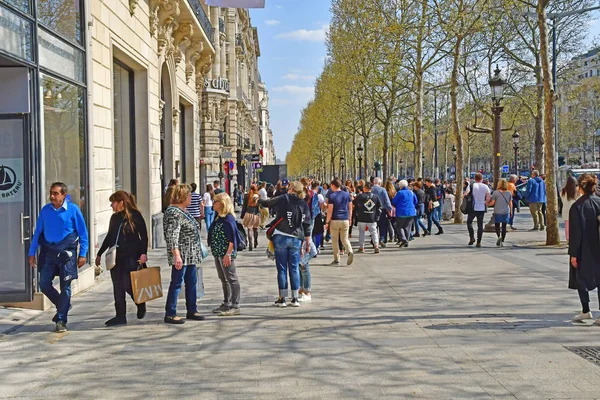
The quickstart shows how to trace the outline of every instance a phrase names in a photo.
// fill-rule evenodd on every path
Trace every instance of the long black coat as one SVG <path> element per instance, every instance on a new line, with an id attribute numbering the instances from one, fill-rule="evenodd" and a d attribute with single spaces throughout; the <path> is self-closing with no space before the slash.
<path id="1" fill-rule="evenodd" d="M 570 265 L 569 284 L 569 288 L 574 289 L 583 289 L 592 290 L 600 286 L 600 240 L 599 233 L 600 197 L 593 195 L 583 195 L 572 206 L 569 213 L 569 256 L 577 258 L 578 264 L 577 269 Z"/>

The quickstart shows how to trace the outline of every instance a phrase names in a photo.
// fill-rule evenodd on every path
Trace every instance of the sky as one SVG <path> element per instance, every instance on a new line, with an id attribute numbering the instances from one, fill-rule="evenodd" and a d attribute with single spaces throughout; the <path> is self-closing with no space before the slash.
<path id="1" fill-rule="evenodd" d="M 331 17 L 329 0 L 266 0 L 266 7 L 262 9 L 250 9 L 252 24 L 258 28 L 259 42 L 261 50 L 259 61 L 259 70 L 269 92 L 269 104 L 271 128 L 273 132 L 277 158 L 285 160 L 286 153 L 290 150 L 293 138 L 297 131 L 302 109 L 313 98 L 315 81 L 323 69 L 326 53 L 325 37 Z M 591 49 L 593 38 L 600 44 L 600 12 L 594 12 L 589 24 L 590 32 L 587 37 L 584 52 Z"/>
<path id="2" fill-rule="evenodd" d="M 269 93 L 269 108 L 271 128 L 273 133 L 277 159 L 285 160 L 286 153 L 290 150 L 293 138 L 297 130 L 301 112 L 304 107 L 313 97 L 315 81 L 323 69 L 326 53 L 325 39 L 330 19 L 330 0 L 266 0 L 266 7 L 262 9 L 250 9 L 252 25 L 257 27 L 261 52 L 259 59 L 259 71 Z"/>

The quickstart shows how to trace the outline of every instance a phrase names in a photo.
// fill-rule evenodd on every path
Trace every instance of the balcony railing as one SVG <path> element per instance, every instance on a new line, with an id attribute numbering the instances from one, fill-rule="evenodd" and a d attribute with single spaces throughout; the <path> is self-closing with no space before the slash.
<path id="1" fill-rule="evenodd" d="M 189 3 L 194 10 L 202 28 L 209 39 L 211 43 L 214 47 L 214 29 L 206 13 L 198 0 L 188 0 Z"/>
<path id="2" fill-rule="evenodd" d="M 241 33 L 237 33 L 235 43 L 236 43 L 236 47 L 238 47 L 241 49 L 241 53 L 244 54 L 245 52 L 245 48 L 243 38 Z"/>

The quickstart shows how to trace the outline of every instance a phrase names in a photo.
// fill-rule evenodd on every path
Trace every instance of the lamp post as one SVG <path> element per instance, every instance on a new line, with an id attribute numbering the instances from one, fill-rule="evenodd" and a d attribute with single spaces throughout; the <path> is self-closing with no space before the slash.
<path id="1" fill-rule="evenodd" d="M 500 70 L 497 66 L 494 72 L 494 76 L 488 81 L 491 89 L 492 105 L 492 112 L 494 116 L 494 164 L 493 166 L 494 186 L 497 186 L 500 174 L 500 161 L 501 155 L 500 151 L 501 147 L 501 136 L 502 126 L 501 115 L 503 108 L 501 102 L 506 84 L 505 80 L 500 75 Z"/>
<path id="2" fill-rule="evenodd" d="M 404 178 L 403 169 L 403 159 L 400 159 L 399 163 L 400 165 L 400 178 Z"/>
<path id="3" fill-rule="evenodd" d="M 340 172 L 342 180 L 345 179 L 344 168 L 345 170 L 345 158 L 346 157 L 342 156 L 340 158 Z"/>
<path id="4" fill-rule="evenodd" d="M 457 168 L 456 170 L 457 163 L 456 165 L 457 159 L 457 149 L 455 144 L 453 144 L 451 151 L 453 155 L 454 164 L 455 176 L 455 181 L 457 178 Z"/>
<path id="5" fill-rule="evenodd" d="M 421 173 L 423 173 L 423 177 L 427 176 L 426 175 L 425 170 L 425 164 L 426 158 L 425 154 L 422 154 L 422 168 L 421 168 L 423 172 Z"/>
<path id="6" fill-rule="evenodd" d="M 359 179 L 362 179 L 362 162 L 364 149 L 363 148 L 360 144 L 357 148 L 357 151 L 359 163 L 359 168 L 358 175 Z"/>
<path id="7" fill-rule="evenodd" d="M 514 153 L 515 171 L 515 175 L 519 176 L 518 164 L 518 160 L 519 140 L 520 136 L 518 132 L 516 131 L 512 134 Z"/>

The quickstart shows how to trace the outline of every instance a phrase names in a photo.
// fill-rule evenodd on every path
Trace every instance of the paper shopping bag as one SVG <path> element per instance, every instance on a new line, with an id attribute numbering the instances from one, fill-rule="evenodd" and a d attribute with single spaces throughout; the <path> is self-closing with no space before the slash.
<path id="1" fill-rule="evenodd" d="M 133 271 L 130 273 L 131 277 L 132 289 L 135 303 L 138 304 L 144 303 L 163 296 L 162 284 L 161 280 L 160 267 L 151 267 L 147 268 L 144 268 L 137 271 Z"/>

